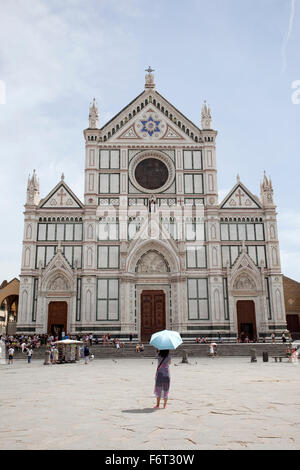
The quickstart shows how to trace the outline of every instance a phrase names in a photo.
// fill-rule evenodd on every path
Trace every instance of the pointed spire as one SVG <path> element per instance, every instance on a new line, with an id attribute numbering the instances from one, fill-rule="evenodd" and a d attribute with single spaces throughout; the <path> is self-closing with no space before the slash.
<path id="1" fill-rule="evenodd" d="M 266 171 L 264 171 L 264 175 L 262 183 L 260 185 L 261 200 L 263 205 L 266 206 L 273 206 L 274 202 L 273 201 L 273 190 L 271 178 L 268 179 L 266 175 Z"/>
<path id="2" fill-rule="evenodd" d="M 39 198 L 40 192 L 39 194 L 40 189 L 39 182 L 36 172 L 35 168 L 32 176 L 31 178 L 29 173 L 29 175 L 27 185 L 27 193 L 26 204 L 35 205 L 39 204 Z"/>
<path id="3" fill-rule="evenodd" d="M 63 172 L 61 176 L 61 181 L 64 181 L 65 177 Z"/>
<path id="4" fill-rule="evenodd" d="M 154 77 L 153 72 L 156 71 L 149 66 L 147 70 L 146 68 L 145 71 L 148 73 L 145 76 L 145 89 L 148 88 L 155 88 Z"/>
<path id="5" fill-rule="evenodd" d="M 238 173 L 236 177 L 237 183 L 240 183 L 240 176 Z"/>
<path id="6" fill-rule="evenodd" d="M 212 121 L 211 115 L 211 111 L 209 105 L 208 107 L 205 99 L 202 108 L 201 117 L 201 121 L 202 129 L 205 130 L 211 129 L 211 119 Z"/>
<path id="7" fill-rule="evenodd" d="M 95 98 L 93 98 L 93 100 L 91 104 L 90 103 L 89 116 L 89 128 L 94 129 L 98 129 L 99 127 L 99 118 L 98 107 Z"/>

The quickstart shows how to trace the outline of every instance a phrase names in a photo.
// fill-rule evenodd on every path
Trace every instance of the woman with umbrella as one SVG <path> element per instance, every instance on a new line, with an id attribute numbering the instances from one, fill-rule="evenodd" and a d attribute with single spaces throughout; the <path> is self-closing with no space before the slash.
<path id="1" fill-rule="evenodd" d="M 170 383 L 170 374 L 169 367 L 171 363 L 171 358 L 169 352 L 170 349 L 175 349 L 183 342 L 179 334 L 179 333 L 167 330 L 163 330 L 163 331 L 153 334 L 151 338 L 150 344 L 157 348 L 158 350 L 157 358 L 158 362 L 158 366 L 156 371 L 154 392 L 156 397 L 157 402 L 155 408 L 159 408 L 161 399 L 162 397 L 164 401 L 164 408 L 166 408 L 168 398 Z"/>
<path id="2" fill-rule="evenodd" d="M 155 379 L 155 383 L 154 394 L 155 392 L 157 402 L 155 408 L 159 408 L 161 399 L 163 396 L 164 404 L 164 408 L 166 408 L 167 403 L 170 384 L 170 377 L 169 366 L 171 363 L 171 358 L 168 350 L 160 350 L 157 355 L 158 363 Z"/>

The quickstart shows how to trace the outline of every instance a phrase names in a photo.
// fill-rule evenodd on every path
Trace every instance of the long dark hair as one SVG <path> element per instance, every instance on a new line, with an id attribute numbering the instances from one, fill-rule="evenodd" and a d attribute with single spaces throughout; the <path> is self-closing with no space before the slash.
<path id="1" fill-rule="evenodd" d="M 161 358 L 166 358 L 169 354 L 169 350 L 159 350 L 158 353 Z"/>

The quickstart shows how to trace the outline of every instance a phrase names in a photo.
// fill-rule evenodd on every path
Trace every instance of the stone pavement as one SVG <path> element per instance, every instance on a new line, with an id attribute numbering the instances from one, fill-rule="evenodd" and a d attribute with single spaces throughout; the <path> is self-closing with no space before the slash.
<path id="1" fill-rule="evenodd" d="M 153 393 L 156 364 L 152 359 L 111 359 L 95 360 L 87 365 L 82 363 L 44 366 L 38 359 L 31 364 L 16 359 L 13 366 L 0 366 L 1 384 L 0 413 L 0 449 L 156 449 L 160 450 L 233 449 L 300 449 L 300 364 L 264 362 L 250 363 L 249 357 L 221 358 L 193 358 L 190 365 L 181 364 L 179 358 L 174 358 L 171 368 L 171 380 L 170 397 L 167 409 L 154 410 L 155 399 Z"/>

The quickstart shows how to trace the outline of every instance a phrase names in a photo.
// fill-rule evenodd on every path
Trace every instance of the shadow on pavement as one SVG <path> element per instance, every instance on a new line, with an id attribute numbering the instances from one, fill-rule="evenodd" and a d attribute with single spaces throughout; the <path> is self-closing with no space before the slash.
<path id="1" fill-rule="evenodd" d="M 157 409 L 153 408 L 144 408 L 142 409 L 136 409 L 122 410 L 122 412 L 127 413 L 151 413 L 157 411 Z"/>

